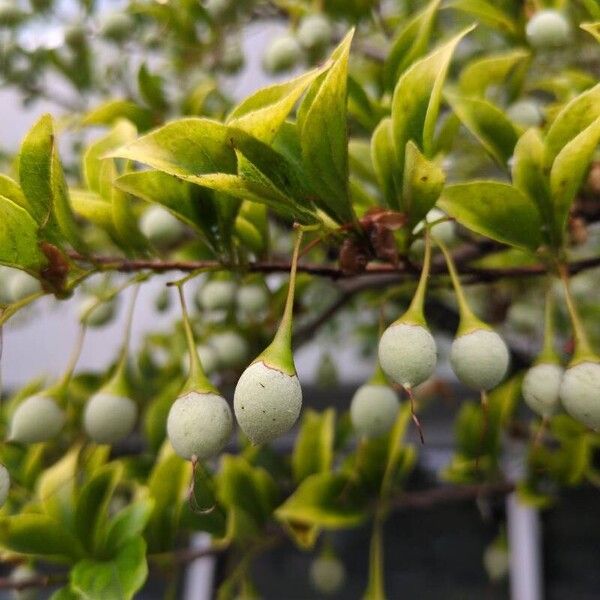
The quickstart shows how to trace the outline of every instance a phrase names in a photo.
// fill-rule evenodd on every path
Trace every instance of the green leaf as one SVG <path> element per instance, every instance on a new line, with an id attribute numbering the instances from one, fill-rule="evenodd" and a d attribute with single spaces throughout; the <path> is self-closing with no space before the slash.
<path id="1" fill-rule="evenodd" d="M 136 128 L 130 121 L 124 120 L 118 120 L 112 130 L 106 135 L 97 140 L 88 147 L 83 155 L 82 166 L 83 175 L 88 189 L 100 193 L 101 188 L 100 181 L 102 164 L 104 155 L 113 150 L 135 139 L 137 132 Z"/>
<path id="2" fill-rule="evenodd" d="M 149 106 L 159 111 L 165 111 L 169 106 L 164 90 L 164 86 L 163 79 L 159 75 L 153 74 L 149 71 L 146 63 L 142 63 L 138 72 L 138 85 L 141 96 Z"/>
<path id="3" fill-rule="evenodd" d="M 107 520 L 108 505 L 118 482 L 122 475 L 122 467 L 113 463 L 100 468 L 89 481 L 84 484 L 80 492 L 77 502 L 75 518 L 76 532 L 82 543 L 91 554 L 95 553 L 105 534 L 104 530 Z"/>
<path id="4" fill-rule="evenodd" d="M 518 48 L 517 49 L 476 59 L 470 62 L 462 71 L 459 80 L 459 84 L 460 92 L 464 95 L 483 96 L 491 84 L 502 84 L 506 85 L 506 81 L 512 73 L 516 70 L 528 65 L 531 55 L 527 50 Z"/>
<path id="5" fill-rule="evenodd" d="M 63 237 L 77 248 L 82 248 L 83 244 L 71 208 L 68 191 L 58 152 L 52 117 L 44 114 L 29 132 L 22 143 L 19 159 L 19 176 L 22 189 L 31 207 L 32 215 L 42 230 L 46 229 L 53 240 L 57 225 Z"/>
<path id="6" fill-rule="evenodd" d="M 584 23 L 580 24 L 580 28 L 585 31 L 592 35 L 600 43 L 600 21 L 592 23 Z M 598 13 L 600 16 L 600 6 L 598 9 Z"/>
<path id="7" fill-rule="evenodd" d="M 508 34 L 512 36 L 518 33 L 518 25 L 512 18 L 503 11 L 487 0 L 454 0 L 447 5 L 450 8 L 464 12 L 475 17 L 481 22 L 502 33 Z"/>
<path id="8" fill-rule="evenodd" d="M 371 157 L 376 175 L 383 193 L 386 204 L 392 208 L 399 209 L 399 184 L 396 180 L 396 174 L 400 172 L 396 167 L 397 159 L 396 159 L 392 128 L 392 119 L 386 118 L 381 121 L 372 134 L 371 143 Z"/>
<path id="9" fill-rule="evenodd" d="M 43 556 L 47 560 L 67 561 L 80 558 L 84 552 L 79 542 L 60 522 L 45 514 L 29 513 L 23 513 L 8 517 L 0 518 L 0 546 L 17 553 Z"/>
<path id="10" fill-rule="evenodd" d="M 384 81 L 387 89 L 393 89 L 400 75 L 417 59 L 425 53 L 432 33 L 441 0 L 431 0 L 428 5 L 405 24 L 403 26 L 393 41 L 384 64 Z"/>
<path id="11" fill-rule="evenodd" d="M 445 174 L 437 163 L 427 160 L 412 141 L 409 140 L 405 154 L 405 170 L 403 178 L 403 189 L 401 210 L 408 216 L 410 229 L 414 228 L 425 216 L 430 209 L 434 206 L 442 191 L 445 181 Z"/>
<path id="12" fill-rule="evenodd" d="M 331 470 L 333 458 L 333 446 L 335 430 L 335 409 L 328 409 L 320 413 L 313 410 L 304 410 L 301 426 L 296 441 L 292 457 L 292 470 L 295 481 L 299 482 L 313 474 Z"/>
<path id="13" fill-rule="evenodd" d="M 442 90 L 451 58 L 455 49 L 464 36 L 474 28 L 469 27 L 422 59 L 415 63 L 402 75 L 395 88 L 392 101 L 392 121 L 394 145 L 397 158 L 397 170 L 404 173 L 405 149 L 408 141 L 413 140 L 426 156 L 430 158 L 434 145 L 434 133 L 442 95 Z"/>
<path id="14" fill-rule="evenodd" d="M 49 600 L 81 600 L 81 597 L 73 591 L 71 590 L 70 586 L 63 586 L 57 590 L 52 593 Z"/>
<path id="15" fill-rule="evenodd" d="M 496 161 L 500 166 L 505 167 L 509 159 L 513 154 L 519 135 L 515 126 L 509 118 L 498 108 L 490 102 L 484 99 L 447 94 L 446 97 L 452 109 L 464 125 L 477 139 L 485 149 Z"/>
<path id="16" fill-rule="evenodd" d="M 298 123 L 303 163 L 308 178 L 327 212 L 341 223 L 347 223 L 355 220 L 348 192 L 348 147 L 347 124 L 347 77 L 349 53 L 353 35 L 353 30 L 344 39 L 332 55 L 333 64 L 330 69 L 314 82 L 298 113 Z"/>
<path id="17" fill-rule="evenodd" d="M 228 117 L 227 124 L 231 126 L 247 132 L 262 141 L 267 143 L 271 142 L 300 98 L 307 88 L 324 69 L 320 68 L 313 70 L 290 81 L 273 85 L 259 90 L 241 102 Z"/>
<path id="18" fill-rule="evenodd" d="M 145 582 L 148 572 L 146 557 L 146 544 L 142 538 L 138 537 L 125 544 L 113 560 L 107 561 L 82 560 L 71 570 L 70 579 L 73 590 L 86 600 L 131 600 Z"/>
<path id="19" fill-rule="evenodd" d="M 104 547 L 108 553 L 112 554 L 116 552 L 125 544 L 133 538 L 141 534 L 149 520 L 154 507 L 154 501 L 149 498 L 145 498 L 134 502 L 122 510 L 113 518 L 108 527 Z"/>
<path id="20" fill-rule="evenodd" d="M 550 186 L 557 230 L 556 235 L 560 239 L 566 225 L 570 208 L 585 176 L 595 151 L 600 141 L 600 116 L 595 121 L 563 147 L 553 163 L 550 175 Z"/>
<path id="21" fill-rule="evenodd" d="M 46 263 L 45 257 L 38 247 L 38 241 L 37 237 L 38 225 L 25 209 L 0 194 L 0 264 L 27 270 L 34 273 L 39 272 Z"/>
<path id="22" fill-rule="evenodd" d="M 79 216 L 105 230 L 118 245 L 119 241 L 119 235 L 114 225 L 113 219 L 112 204 L 103 199 L 98 193 L 81 190 L 71 189 L 71 199 L 74 212 Z"/>
<path id="23" fill-rule="evenodd" d="M 104 103 L 89 112 L 82 118 L 82 126 L 104 125 L 110 126 L 122 119 L 128 120 L 135 124 L 138 130 L 143 131 L 148 130 L 156 124 L 152 112 L 148 109 L 128 100 L 112 100 Z"/>
<path id="24" fill-rule="evenodd" d="M 545 139 L 545 167 L 549 169 L 560 151 L 575 137 L 600 117 L 600 83 L 591 89 L 581 94 L 568 103 L 559 113 L 550 126 Z"/>
<path id="25" fill-rule="evenodd" d="M 32 209 L 27 199 L 23 193 L 18 183 L 6 175 L 0 173 L 0 196 L 7 198 L 19 206 L 23 208 L 32 216 Z"/>
<path id="26" fill-rule="evenodd" d="M 445 188 L 439 201 L 438 206 L 466 227 L 480 234 L 501 242 L 518 247 L 535 250 L 541 243 L 540 218 L 537 208 L 529 199 L 513 186 L 493 181 L 478 181 L 469 183 L 452 185 Z"/>
<path id="27" fill-rule="evenodd" d="M 345 475 L 333 473 L 318 473 L 310 476 L 302 482 L 294 492 L 275 512 L 277 519 L 297 526 L 310 527 L 315 526 L 326 529 L 342 529 L 360 525 L 367 516 L 367 509 L 366 499 L 354 488 L 350 479 Z"/>

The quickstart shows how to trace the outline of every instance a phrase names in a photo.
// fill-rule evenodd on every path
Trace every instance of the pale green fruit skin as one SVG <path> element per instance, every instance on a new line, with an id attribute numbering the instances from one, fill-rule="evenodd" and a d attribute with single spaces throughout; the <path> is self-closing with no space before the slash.
<path id="1" fill-rule="evenodd" d="M 559 391 L 564 371 L 562 367 L 556 364 L 546 363 L 541 363 L 534 366 L 528 370 L 523 380 L 522 389 L 522 393 L 525 401 L 530 408 L 538 415 L 549 418 L 555 413 L 558 408 L 560 403 L 559 396 Z"/>
<path id="2" fill-rule="evenodd" d="M 218 370 L 219 366 L 219 359 L 217 353 L 211 346 L 205 344 L 201 344 L 196 347 L 203 370 L 208 376 Z M 189 368 L 189 356 L 187 353 L 183 359 L 182 363 L 183 371 L 188 374 Z"/>
<path id="3" fill-rule="evenodd" d="M 4 506 L 7 500 L 10 488 L 10 475 L 8 471 L 4 465 L 0 465 L 0 507 Z"/>
<path id="4" fill-rule="evenodd" d="M 29 565 L 19 565 L 10 573 L 10 580 L 13 582 L 19 583 L 30 580 L 38 574 Z M 35 600 L 40 597 L 37 588 L 27 588 L 22 590 L 13 590 L 12 597 L 15 600 Z"/>
<path id="5" fill-rule="evenodd" d="M 103 326 L 109 323 L 113 318 L 115 314 L 115 304 L 111 300 L 100 304 L 90 313 L 85 322 L 90 327 L 94 328 Z M 83 318 L 89 309 L 96 304 L 97 300 L 95 297 L 88 297 L 80 303 L 79 312 L 79 318 L 83 323 Z"/>
<path id="6" fill-rule="evenodd" d="M 331 42 L 332 34 L 332 29 L 330 21 L 324 15 L 314 14 L 303 18 L 296 33 L 298 41 L 301 46 L 310 50 L 321 49 L 325 47 Z"/>
<path id="7" fill-rule="evenodd" d="M 215 350 L 219 364 L 225 368 L 237 368 L 245 364 L 248 359 L 249 353 L 249 347 L 247 341 L 235 331 L 227 331 L 215 334 L 208 340 L 211 347 Z"/>
<path id="8" fill-rule="evenodd" d="M 510 105 L 507 109 L 507 114 L 511 120 L 520 125 L 527 127 L 536 127 L 542 125 L 542 113 L 537 103 L 531 100 L 520 100 Z"/>
<path id="9" fill-rule="evenodd" d="M 493 544 L 486 548 L 483 558 L 483 563 L 490 580 L 495 582 L 500 581 L 507 576 L 509 569 L 509 555 L 507 549 L 501 547 L 497 544 Z"/>
<path id="10" fill-rule="evenodd" d="M 4 266 L 0 266 L 0 304 L 8 304 L 12 302 L 12 297 L 8 285 L 10 280 L 15 272 L 15 270 Z"/>
<path id="11" fill-rule="evenodd" d="M 380 365 L 385 373 L 397 383 L 405 387 L 415 387 L 430 377 L 434 372 L 437 361 L 437 351 L 435 341 L 430 332 L 423 326 L 404 323 L 395 323 L 385 330 L 380 340 L 378 353 Z"/>
<path id="12" fill-rule="evenodd" d="M 542 49 L 555 48 L 564 46 L 569 42 L 571 29 L 568 21 L 560 12 L 553 10 L 541 10 L 534 14 L 527 24 L 526 29 L 527 39 L 532 46 L 538 49 Z"/>
<path id="13" fill-rule="evenodd" d="M 346 571 L 343 563 L 335 557 L 331 556 L 322 556 L 315 559 L 312 563 L 310 569 L 310 579 L 311 583 L 316 590 L 324 594 L 333 594 L 340 590 L 345 581 Z"/>
<path id="14" fill-rule="evenodd" d="M 12 302 L 17 302 L 41 290 L 40 282 L 34 277 L 23 271 L 18 270 L 11 275 L 7 284 L 8 294 Z"/>
<path id="15" fill-rule="evenodd" d="M 263 57 L 263 65 L 266 70 L 272 73 L 279 73 L 292 68 L 298 61 L 301 55 L 301 49 L 297 41 L 293 36 L 287 34 L 279 37 L 273 40 L 267 49 Z"/>
<path id="16" fill-rule="evenodd" d="M 200 393 L 192 391 L 176 399 L 170 410 L 167 421 L 167 433 L 171 444 L 178 455 L 188 461 L 194 456 L 201 460 L 207 459 L 216 455 L 225 447 L 231 436 L 233 428 L 233 419 L 231 410 L 225 399 L 215 393 Z"/>
<path id="17" fill-rule="evenodd" d="M 236 386 L 234 397 L 234 410 L 237 421 L 245 435 L 255 444 L 261 444 L 271 441 L 289 431 L 296 422 L 300 414 L 302 403 L 302 391 L 297 375 L 289 375 L 279 370 L 269 367 L 264 362 L 260 361 L 252 364 L 243 372 Z"/>
<path id="18" fill-rule="evenodd" d="M 233 281 L 219 280 L 214 280 L 208 282 L 199 289 L 198 294 L 198 302 L 203 309 L 212 311 L 223 310 L 228 310 L 234 305 L 236 293 L 236 286 Z"/>
<path id="19" fill-rule="evenodd" d="M 159 206 L 152 206 L 145 211 L 140 219 L 139 227 L 143 234 L 156 246 L 160 248 L 170 246 L 177 242 L 181 237 L 183 233 L 183 224 L 168 211 Z"/>
<path id="20" fill-rule="evenodd" d="M 600 430 L 600 363 L 585 361 L 568 368 L 564 374 L 560 389 L 560 399 L 567 412 L 575 419 L 596 431 Z"/>
<path id="21" fill-rule="evenodd" d="M 269 296 L 268 292 L 263 286 L 255 284 L 241 286 L 237 294 L 237 304 L 240 310 L 247 314 L 259 313 L 263 312 L 268 308 L 269 302 Z"/>
<path id="22" fill-rule="evenodd" d="M 501 382 L 507 371 L 509 363 L 509 353 L 506 345 L 500 335 L 493 331 L 485 329 L 477 329 L 458 337 L 453 341 L 450 356 L 451 366 L 459 380 L 465 385 L 476 390 L 488 390 L 493 388 Z"/>
<path id="23" fill-rule="evenodd" d="M 83 418 L 84 427 L 87 434 L 93 441 L 99 444 L 112 444 L 126 437 L 130 434 L 135 425 L 138 411 L 135 403 L 130 399 L 125 397 L 103 392 L 98 392 L 87 401 Z"/>
<path id="24" fill-rule="evenodd" d="M 12 415 L 9 439 L 22 443 L 35 443 L 48 441 L 57 435 L 62 428 L 65 420 L 65 415 L 53 398 L 41 395 L 36 395 L 28 398 L 19 404 Z"/>
<path id="25" fill-rule="evenodd" d="M 396 393 L 389 387 L 384 385 L 367 384 L 360 387 L 355 393 L 352 400 L 350 409 L 351 421 L 358 434 L 369 437 L 376 437 L 385 434 L 392 428 L 399 409 L 399 404 Z"/>

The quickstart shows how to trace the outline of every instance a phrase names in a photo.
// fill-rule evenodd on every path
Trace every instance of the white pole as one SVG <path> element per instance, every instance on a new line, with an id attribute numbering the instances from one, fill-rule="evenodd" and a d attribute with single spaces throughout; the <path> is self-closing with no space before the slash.
<path id="1" fill-rule="evenodd" d="M 185 588 L 183 597 L 187 600 L 210 600 L 213 596 L 213 587 L 216 558 L 213 556 L 206 556 L 192 562 L 187 568 L 185 580 Z M 190 541 L 191 547 L 199 550 L 211 548 L 211 536 L 206 533 L 199 533 L 192 536 Z"/>

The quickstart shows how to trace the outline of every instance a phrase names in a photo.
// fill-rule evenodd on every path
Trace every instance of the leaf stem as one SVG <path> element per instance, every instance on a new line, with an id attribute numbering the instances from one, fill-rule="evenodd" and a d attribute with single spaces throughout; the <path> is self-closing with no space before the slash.
<path id="1" fill-rule="evenodd" d="M 370 544 L 369 559 L 369 576 L 367 588 L 364 597 L 365 600 L 385 600 L 383 543 L 382 528 L 383 522 L 380 514 L 376 514 L 373 523 L 373 527 Z"/>

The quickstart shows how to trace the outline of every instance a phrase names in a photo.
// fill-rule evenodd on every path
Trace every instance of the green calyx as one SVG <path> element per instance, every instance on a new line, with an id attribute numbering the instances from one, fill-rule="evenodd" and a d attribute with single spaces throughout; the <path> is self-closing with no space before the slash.
<path id="1" fill-rule="evenodd" d="M 457 338 L 477 330 L 493 330 L 490 326 L 477 317 L 473 312 L 469 305 L 463 290 L 453 259 L 446 246 L 440 240 L 433 238 L 442 252 L 446 261 L 449 274 L 454 288 L 459 310 L 460 322 L 456 334 Z"/>
<path id="2" fill-rule="evenodd" d="M 378 385 L 389 386 L 388 380 L 378 360 L 374 373 L 367 382 L 367 384 L 372 385 Z"/>
<path id="3" fill-rule="evenodd" d="M 184 384 L 181 393 L 182 395 L 193 391 L 200 393 L 211 393 L 220 394 L 217 389 L 208 378 L 202 366 L 195 341 L 186 306 L 182 285 L 177 286 L 181 304 L 183 323 L 190 360 L 190 369 L 188 378 Z"/>
<path id="4" fill-rule="evenodd" d="M 298 257 L 303 233 L 303 228 L 298 228 L 291 265 L 289 286 L 283 316 L 277 331 L 272 342 L 253 362 L 262 362 L 269 367 L 279 370 L 291 376 L 295 375 L 296 371 L 293 354 L 292 347 L 293 306 L 294 302 Z"/>

